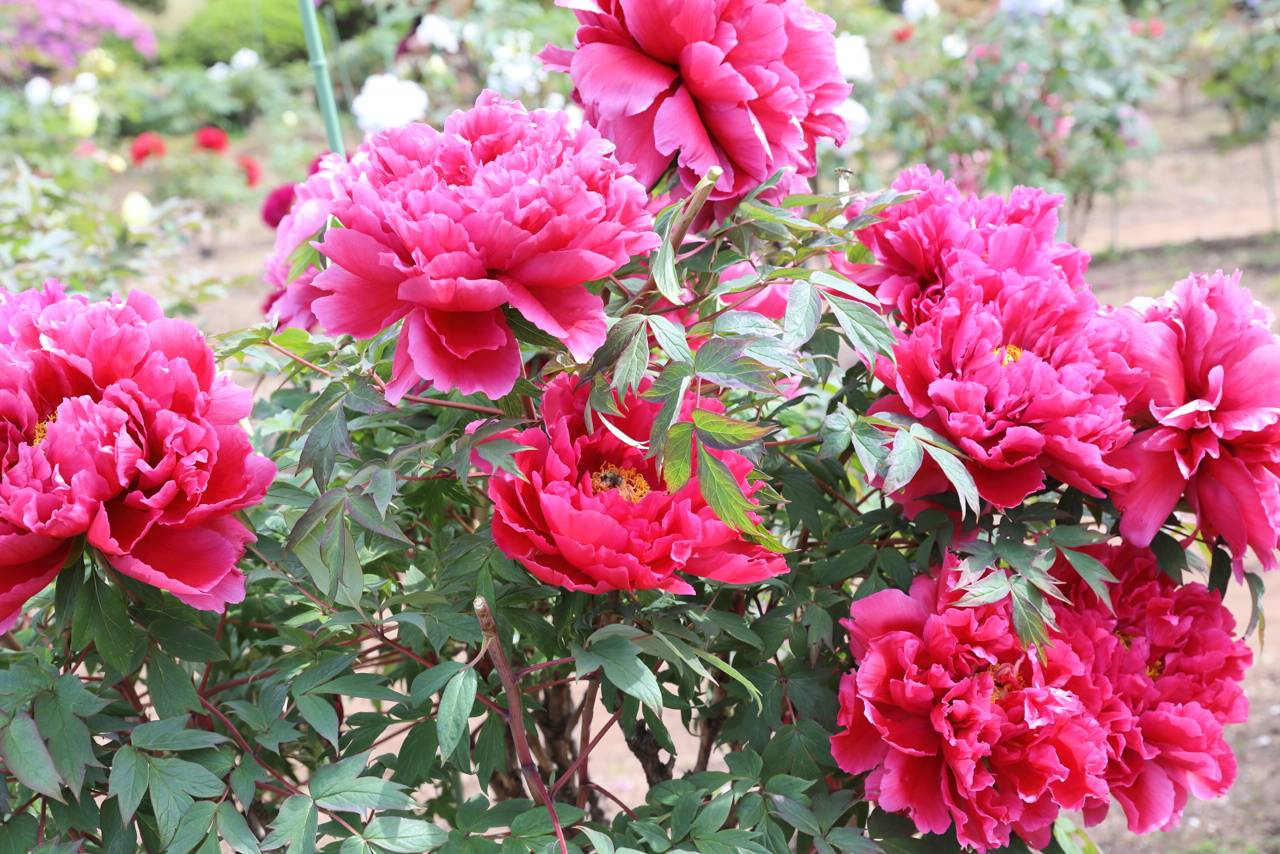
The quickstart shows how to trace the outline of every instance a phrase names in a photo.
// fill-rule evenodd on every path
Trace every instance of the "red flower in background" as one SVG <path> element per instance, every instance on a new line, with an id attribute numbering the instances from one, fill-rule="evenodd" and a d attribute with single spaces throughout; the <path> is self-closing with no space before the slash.
<path id="1" fill-rule="evenodd" d="M 816 140 L 827 137 L 842 145 L 848 129 L 836 112 L 851 92 L 837 67 L 832 20 L 796 0 L 581 0 L 572 4 L 579 21 L 575 51 L 549 46 L 541 55 L 548 67 L 570 73 L 589 122 L 617 144 L 619 160 L 636 164 L 636 177 L 652 187 L 673 164 L 680 180 L 675 195 L 685 195 L 715 166 L 723 172 L 711 196 L 716 217 L 725 215 L 746 195 L 779 170 L 786 170 L 781 183 L 761 196 L 769 202 L 808 188 L 807 179 L 816 173 Z"/>
<path id="2" fill-rule="evenodd" d="M 914 36 L 915 28 L 909 24 L 896 29 L 892 31 L 892 38 L 899 43 L 904 43 L 910 40 Z"/>
<path id="3" fill-rule="evenodd" d="M 697 473 L 679 490 L 669 491 L 652 458 L 625 442 L 600 422 L 607 417 L 622 434 L 647 438 L 661 406 L 633 394 L 620 403 L 622 416 L 593 415 L 594 425 L 589 430 L 584 413 L 591 385 L 564 373 L 548 384 L 542 400 L 543 426 L 522 431 L 508 430 L 489 439 L 504 439 L 529 448 L 515 453 L 512 461 L 520 476 L 498 468 L 489 479 L 489 495 L 494 504 L 493 536 L 500 549 L 544 583 L 589 593 L 659 589 L 681 594 L 694 593 L 686 575 L 737 584 L 752 583 L 787 572 L 786 561 L 726 526 L 703 500 Z M 716 459 L 728 468 L 749 497 L 761 487 L 746 481 L 752 463 L 734 452 L 712 451 Z M 705 409 L 720 406 L 716 402 L 704 402 Z"/>
<path id="4" fill-rule="evenodd" d="M 243 172 L 245 177 L 246 185 L 251 188 L 256 186 L 260 183 L 262 175 L 262 168 L 259 162 L 254 158 L 248 155 L 241 155 L 237 157 L 237 163 Z"/>
<path id="5" fill-rule="evenodd" d="M 228 146 L 229 140 L 228 134 L 222 129 L 211 126 L 206 126 L 197 130 L 193 137 L 197 147 L 203 149 L 219 153 L 225 152 Z"/>
<path id="6" fill-rule="evenodd" d="M 214 611 L 243 598 L 244 580 L 236 565 L 254 535 L 234 514 L 261 501 L 276 472 L 272 462 L 254 453 L 239 421 L 249 413 L 251 395 L 215 371 L 212 351 L 199 330 L 187 322 L 165 318 L 152 298 L 135 291 L 127 298 L 96 302 L 65 296 L 59 283 L 49 282 L 43 290 L 14 294 L 0 290 L 0 555 L 0 625 L 12 623 L 25 600 L 47 584 L 82 541 L 95 548 L 121 573 L 168 591 L 193 607 Z"/>
<path id="7" fill-rule="evenodd" d="M 146 131 L 136 136 L 132 142 L 130 148 L 131 158 L 134 164 L 139 164 L 151 157 L 162 157 L 166 152 L 166 144 L 163 137 L 156 132 Z"/>
<path id="8" fill-rule="evenodd" d="M 289 212 L 297 192 L 296 185 L 292 183 L 287 183 L 278 186 L 269 193 L 264 200 L 261 210 L 261 216 L 265 224 L 275 230 Z"/>

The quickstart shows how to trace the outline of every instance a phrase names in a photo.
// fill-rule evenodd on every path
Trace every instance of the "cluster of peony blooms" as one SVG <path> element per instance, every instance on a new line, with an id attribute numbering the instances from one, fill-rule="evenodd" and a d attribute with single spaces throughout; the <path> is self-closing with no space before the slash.
<path id="1" fill-rule="evenodd" d="M 219 610 L 244 598 L 244 578 L 235 566 L 255 536 L 234 514 L 262 500 L 277 471 L 272 461 L 254 453 L 239 421 L 249 415 L 250 394 L 216 371 L 212 352 L 199 330 L 187 322 L 164 317 L 154 300 L 140 292 L 99 302 L 65 294 L 61 284 L 51 281 L 42 288 L 16 293 L 0 290 L 0 628 L 6 629 L 20 616 L 22 606 L 86 546 L 119 573 L 165 590 L 196 609 Z"/>
<path id="2" fill-rule="evenodd" d="M 887 811 L 905 811 L 926 832 L 954 831 L 961 843 L 981 851 L 1003 847 L 1014 832 L 1030 845 L 1044 846 L 1059 810 L 1083 810 L 1089 822 L 1101 821 L 1112 798 L 1122 805 L 1132 831 L 1146 832 L 1176 825 L 1189 796 L 1220 797 L 1234 780 L 1235 763 L 1222 726 L 1243 721 L 1248 710 L 1238 684 L 1251 658 L 1218 594 L 1198 584 L 1178 586 L 1161 574 L 1149 545 L 1180 505 L 1193 512 L 1203 542 L 1224 544 L 1239 569 L 1250 549 L 1266 567 L 1274 566 L 1280 532 L 1280 341 L 1270 329 L 1271 317 L 1231 275 L 1191 276 L 1165 296 L 1116 309 L 1099 306 L 1085 280 L 1088 257 L 1056 240 L 1058 197 L 1021 187 L 1008 197 L 972 197 L 921 166 L 900 175 L 894 187 L 915 195 L 858 235 L 875 260 L 856 265 L 837 255 L 832 264 L 871 290 L 901 328 L 893 362 L 877 366 L 890 393 L 871 408 L 917 418 L 962 450 L 987 512 L 1009 508 L 1061 484 L 1115 504 L 1124 545 L 1086 549 L 1113 572 L 1112 612 L 1063 560 L 1055 569 L 1068 601 L 1053 603 L 1056 625 L 1042 650 L 1027 649 L 1013 637 L 1009 601 L 966 608 L 956 558 L 905 593 L 887 590 L 856 602 L 847 625 L 857 669 L 842 681 L 840 727 L 831 744 L 839 766 L 852 773 L 868 772 L 866 795 Z M 912 514 L 949 488 L 941 470 L 929 461 L 895 497 Z"/>
<path id="3" fill-rule="evenodd" d="M 1235 759 L 1223 736 L 1223 725 L 1244 721 L 1248 708 L 1239 684 L 1252 657 L 1245 643 L 1233 637 L 1234 621 L 1217 594 L 1196 583 L 1178 586 L 1160 572 L 1151 551 L 1130 546 L 1089 548 L 1119 580 L 1108 587 L 1115 611 L 1102 602 L 1063 560 L 1055 569 L 1067 600 L 1053 604 L 1058 628 L 1043 649 L 1027 649 L 1015 637 L 1009 600 L 973 607 L 958 606 L 960 566 L 954 557 L 936 577 L 917 577 L 909 594 L 887 589 L 855 602 L 845 623 L 857 669 L 841 679 L 839 731 L 830 742 L 839 767 L 853 774 L 868 772 L 865 795 L 885 810 L 906 813 L 923 832 L 943 833 L 953 827 L 959 843 L 982 852 L 1009 845 L 1013 833 L 1037 849 L 1047 845 L 1060 810 L 1082 810 L 1090 825 L 1103 819 L 1113 798 L 1123 807 L 1131 831 L 1142 833 L 1175 826 L 1190 795 L 1205 798 L 1223 795 L 1235 779 Z"/>

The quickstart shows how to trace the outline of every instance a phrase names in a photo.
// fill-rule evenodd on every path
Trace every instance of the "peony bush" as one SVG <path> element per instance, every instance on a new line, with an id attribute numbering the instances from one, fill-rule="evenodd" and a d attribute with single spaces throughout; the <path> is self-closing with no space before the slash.
<path id="1" fill-rule="evenodd" d="M 1159 299 L 1105 306 L 1090 286 L 1089 255 L 1060 238 L 1062 197 L 1031 186 L 980 196 L 924 166 L 907 169 L 884 191 L 826 190 L 817 174 L 816 142 L 846 138 L 833 23 L 796 0 L 677 3 L 574 0 L 575 43 L 543 52 L 552 73 L 566 73 L 588 122 L 486 93 L 436 127 L 418 122 L 369 134 L 353 151 L 321 154 L 305 181 L 273 191 L 262 217 L 276 228 L 261 325 L 212 340 L 135 288 L 109 296 L 71 292 L 57 281 L 0 291 L 0 754 L 0 840 L 12 850 L 204 852 L 839 852 L 1094 850 L 1085 830 L 1113 812 L 1136 835 L 1175 828 L 1191 800 L 1225 797 L 1237 773 L 1230 728 L 1249 715 L 1244 689 L 1264 581 L 1280 547 L 1280 340 L 1238 273 L 1195 272 Z M 162 137 L 139 135 L 130 154 L 151 168 L 171 156 Z M 227 136 L 205 128 L 192 156 L 222 159 Z M 1254 602 L 1243 628 L 1223 602 L 1233 585 Z M 448 41 L 449 27 L 424 20 L 417 37 Z"/>

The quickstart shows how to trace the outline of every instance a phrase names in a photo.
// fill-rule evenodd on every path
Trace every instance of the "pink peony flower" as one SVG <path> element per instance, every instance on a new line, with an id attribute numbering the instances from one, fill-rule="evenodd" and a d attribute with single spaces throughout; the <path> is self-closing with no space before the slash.
<path id="1" fill-rule="evenodd" d="M 1090 257 L 1071 245 L 1056 242 L 1057 210 L 1063 199 L 1036 188 L 1016 187 L 1007 198 L 997 195 L 979 197 L 961 192 L 953 182 L 921 165 L 903 171 L 891 185 L 894 191 L 916 195 L 877 214 L 878 222 L 857 231 L 857 239 L 871 251 L 876 263 L 851 264 L 842 253 L 831 253 L 831 263 L 836 270 L 875 293 L 883 305 L 897 313 L 908 330 L 930 317 L 947 286 L 955 279 L 980 280 L 990 296 L 1000 289 L 1002 275 L 1009 271 L 1038 278 L 1065 277 L 1074 290 L 1088 290 L 1084 277 Z M 846 213 L 851 219 L 860 214 L 864 204 L 858 203 Z"/>
<path id="2" fill-rule="evenodd" d="M 1191 276 L 1157 301 L 1138 301 L 1117 315 L 1131 326 L 1130 360 L 1146 381 L 1131 401 L 1129 413 L 1138 431 L 1132 442 L 1113 458 L 1114 464 L 1134 470 L 1134 481 L 1115 490 L 1114 501 L 1122 513 L 1120 529 L 1127 541 L 1147 546 L 1182 497 L 1186 499 L 1207 542 L 1221 536 L 1239 565 L 1250 548 L 1266 568 L 1274 568 L 1280 537 L 1280 342 L 1271 330 L 1271 316 L 1239 283 L 1239 273 L 1227 277 L 1220 272 L 1210 276 Z"/>
<path id="3" fill-rule="evenodd" d="M 589 122 L 617 144 L 619 159 L 636 164 L 636 177 L 652 187 L 674 163 L 682 196 L 715 166 L 724 171 L 711 196 L 714 215 L 722 218 L 748 193 L 781 169 L 786 173 L 779 185 L 762 196 L 769 202 L 806 189 L 816 170 L 816 140 L 828 137 L 843 145 L 848 130 L 837 112 L 850 93 L 837 67 L 832 19 L 815 12 L 800 0 L 558 0 L 558 5 L 572 7 L 579 20 L 575 51 L 550 46 L 541 54 L 548 67 L 570 73 Z"/>
<path id="4" fill-rule="evenodd" d="M 1235 777 L 1235 758 L 1223 737 L 1223 726 L 1246 721 L 1249 708 L 1240 684 L 1253 656 L 1244 642 L 1234 637 L 1235 622 L 1218 595 L 1199 583 L 1177 585 L 1161 572 L 1151 551 L 1127 546 L 1092 546 L 1083 550 L 1109 567 L 1119 582 L 1109 585 L 1115 613 L 1095 595 L 1062 558 L 1054 569 L 1068 601 L 1052 603 L 1058 628 L 1046 671 L 1051 683 L 1080 695 L 1088 712 L 1108 730 L 1106 784 L 1125 813 L 1130 831 L 1142 833 L 1176 827 L 1189 796 L 1208 798 L 1223 796 Z M 1089 823 L 1099 823 L 1108 811 L 1106 801 L 1089 805 L 1084 812 Z"/>
<path id="5" fill-rule="evenodd" d="M 1000 509 L 1014 506 L 1044 486 L 1046 477 L 1054 477 L 1092 496 L 1128 481 L 1130 473 L 1108 461 L 1128 440 L 1132 431 L 1124 415 L 1125 399 L 1117 388 L 1130 374 L 1119 354 L 1123 339 L 1116 322 L 1100 314 L 1090 293 L 1074 290 L 1063 275 L 1047 279 L 1024 278 L 1010 269 L 993 282 L 955 281 L 944 290 L 931 318 L 915 327 L 896 347 L 896 394 L 877 402 L 874 411 L 905 411 L 940 433 L 962 451 L 982 497 Z M 932 491 L 928 466 L 919 481 L 907 488 L 907 499 Z"/>
<path id="6" fill-rule="evenodd" d="M 292 183 L 285 183 L 274 188 L 265 198 L 261 210 L 261 217 L 264 223 L 271 229 L 276 229 L 292 207 L 296 192 L 296 185 Z"/>
<path id="7" fill-rule="evenodd" d="M 317 162 L 304 182 L 292 186 L 291 206 L 278 224 L 273 252 L 267 257 L 264 279 L 273 289 L 262 305 L 264 314 L 280 328 L 294 327 L 305 329 L 315 328 L 317 322 L 311 307 L 313 302 L 325 294 L 312 285 L 320 269 L 312 264 L 299 271 L 294 279 L 290 280 L 295 252 L 316 236 L 329 219 L 335 199 L 343 192 L 340 175 L 347 166 L 346 161 L 334 155 L 323 155 Z M 362 147 L 353 154 L 353 161 L 362 161 L 368 153 Z"/>
<path id="8" fill-rule="evenodd" d="M 1105 730 L 1085 712 L 1080 696 L 1049 683 L 1037 653 L 1023 649 L 1013 632 L 1009 601 L 972 608 L 956 607 L 958 567 L 951 557 L 938 578 L 917 577 L 909 594 L 888 589 L 854 602 L 846 626 L 857 670 L 841 678 L 838 732 L 830 741 L 835 762 L 849 774 L 870 773 L 865 782 L 866 797 L 888 812 L 905 812 L 922 832 L 942 833 L 953 827 L 960 844 L 983 852 L 1008 845 L 1014 833 L 1037 849 L 1048 843 L 1054 819 L 1062 809 L 1075 810 L 1105 800 Z"/>
<path id="9" fill-rule="evenodd" d="M 153 299 L 135 291 L 127 299 L 96 302 L 65 296 L 60 285 L 51 281 L 40 291 L 0 294 L 0 538 L 6 546 L 0 559 L 0 622 L 12 623 L 24 602 L 47 583 L 82 542 L 97 550 L 120 572 L 170 592 L 194 607 L 214 611 L 243 598 L 243 576 L 235 566 L 253 535 L 233 514 L 261 501 L 275 474 L 274 464 L 253 452 L 239 421 L 249 413 L 250 395 L 215 370 L 212 351 L 194 325 L 164 318 Z"/>
<path id="10" fill-rule="evenodd" d="M 198 148 L 217 153 L 223 153 L 227 150 L 229 139 L 227 132 L 215 126 L 205 126 L 198 129 L 193 135 L 193 140 Z"/>
<path id="11" fill-rule="evenodd" d="M 602 299 L 584 286 L 615 271 L 635 255 L 658 245 L 644 190 L 612 156 L 612 146 L 590 127 L 571 129 L 567 115 L 525 108 L 486 91 L 472 110 L 451 115 L 441 132 L 420 123 L 370 136 L 361 153 L 333 177 L 338 188 L 329 210 L 344 227 L 329 229 L 319 247 L 331 264 L 310 283 L 323 294 L 311 306 L 325 331 L 370 337 L 403 319 L 388 396 L 393 402 L 420 383 L 498 398 L 511 390 L 520 372 L 520 350 L 502 312 L 508 306 L 563 343 L 575 359 L 585 362 L 603 342 L 606 330 Z"/>
<path id="12" fill-rule="evenodd" d="M 520 431 L 509 430 L 496 436 L 529 448 L 513 454 L 518 475 L 496 469 L 490 478 L 489 495 L 494 504 L 493 535 L 500 550 L 544 583 L 592 593 L 622 590 L 662 589 L 682 595 L 695 592 L 683 575 L 736 584 L 751 583 L 788 572 L 785 561 L 724 524 L 703 500 L 696 472 L 688 483 L 675 492 L 668 491 L 653 459 L 623 441 L 600 421 L 607 417 L 625 435 L 647 438 L 660 406 L 633 395 L 620 402 L 622 415 L 611 417 L 595 412 L 593 428 L 588 428 L 584 412 L 591 386 L 570 375 L 561 375 L 548 384 L 542 402 L 544 426 Z M 715 451 L 714 456 L 730 469 L 748 497 L 761 487 L 745 480 L 753 466 L 738 453 Z M 704 408 L 718 407 L 715 402 L 703 401 Z"/>

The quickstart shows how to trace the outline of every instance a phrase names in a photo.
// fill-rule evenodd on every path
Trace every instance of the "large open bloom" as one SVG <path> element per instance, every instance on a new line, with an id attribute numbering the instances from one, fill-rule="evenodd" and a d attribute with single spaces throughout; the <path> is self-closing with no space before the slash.
<path id="1" fill-rule="evenodd" d="M 1190 795 L 1206 799 L 1224 795 L 1235 778 L 1236 760 L 1223 735 L 1223 726 L 1246 721 L 1249 708 L 1240 684 L 1253 656 L 1245 643 L 1234 636 L 1235 622 L 1218 595 L 1197 582 L 1177 585 L 1161 572 L 1151 550 L 1127 546 L 1092 546 L 1085 550 L 1108 567 L 1119 581 L 1110 585 L 1114 614 L 1062 559 L 1055 568 L 1068 601 L 1053 603 L 1057 626 L 1055 649 L 1046 668 L 1050 681 L 1081 696 L 1088 713 L 1107 729 L 1107 786 L 1124 811 L 1130 830 L 1140 834 L 1177 825 Z M 1084 812 L 1089 823 L 1100 822 L 1107 812 L 1107 802 L 1090 804 Z"/>
<path id="2" fill-rule="evenodd" d="M 1040 279 L 1007 271 L 997 278 L 997 290 L 989 295 L 989 283 L 973 280 L 953 282 L 946 288 L 928 320 L 915 327 L 896 348 L 895 394 L 878 403 L 876 409 L 906 411 L 936 430 L 963 451 L 981 497 L 998 507 L 1012 507 L 1043 487 L 1048 476 L 1095 496 L 1130 479 L 1128 471 L 1107 461 L 1132 435 L 1124 413 L 1125 399 L 1118 387 L 1130 374 L 1119 353 L 1124 337 L 1115 321 L 1100 313 L 1090 293 L 1074 289 L 1063 275 Z M 910 492 L 928 489 L 930 467 Z"/>
<path id="3" fill-rule="evenodd" d="M 194 607 L 214 611 L 243 598 L 243 576 L 235 566 L 253 535 L 233 514 L 261 501 L 275 474 L 274 464 L 253 452 L 247 435 L 237 422 L 249 413 L 250 395 L 215 370 L 212 351 L 194 325 L 164 317 L 154 300 L 136 291 L 123 299 L 95 302 L 66 294 L 53 281 L 40 290 L 14 294 L 0 290 L 0 542 L 0 623 L 12 622 L 24 601 L 46 584 L 77 547 L 86 542 L 120 572 L 170 592 Z"/>
<path id="4" fill-rule="evenodd" d="M 1200 530 L 1209 541 L 1221 536 L 1239 564 L 1250 548 L 1267 569 L 1276 566 L 1276 549 L 1280 542 L 1280 341 L 1271 330 L 1271 315 L 1239 283 L 1239 275 L 1216 274 L 1186 278 L 1159 300 L 1138 301 L 1118 313 L 1131 326 L 1128 358 L 1146 380 L 1132 400 L 1129 413 L 1139 431 L 1115 461 L 1133 470 L 1136 479 L 1115 491 L 1114 500 L 1122 512 L 1121 532 L 1130 542 L 1146 546 L 1183 497 L 1196 515 Z"/>
<path id="5" fill-rule="evenodd" d="M 513 454 L 518 475 L 496 469 L 490 478 L 489 495 L 494 504 L 493 536 L 500 549 L 544 583 L 592 593 L 620 590 L 660 589 L 682 594 L 694 593 L 684 574 L 737 584 L 753 583 L 788 571 L 784 559 L 747 540 L 719 519 L 703 499 L 696 473 L 679 491 L 668 491 L 654 461 L 600 422 L 607 417 L 623 435 L 647 438 L 660 406 L 633 394 L 620 403 L 621 417 L 595 413 L 590 429 L 584 413 L 591 386 L 568 374 L 549 382 L 542 403 L 544 426 L 497 435 L 527 448 Z M 717 450 L 714 454 L 734 475 L 748 497 L 761 487 L 745 480 L 753 466 L 737 453 Z"/>
<path id="6" fill-rule="evenodd" d="M 1014 634 L 1009 601 L 972 608 L 957 607 L 956 561 L 952 558 L 937 578 L 917 577 L 909 594 L 888 589 L 854 602 L 846 625 L 857 670 L 841 678 L 839 731 L 831 740 L 833 755 L 840 768 L 855 775 L 867 772 L 866 797 L 887 811 L 906 813 L 923 832 L 942 833 L 953 827 L 960 843 L 980 851 L 1007 846 L 1013 832 L 1038 849 L 1047 843 L 1058 811 L 1105 802 L 1105 732 L 1074 692 L 1049 684 L 1037 652 L 1023 648 Z"/>
<path id="7" fill-rule="evenodd" d="M 839 71 L 832 20 L 795 0 L 558 0 L 558 5 L 573 7 L 580 23 L 575 50 L 550 47 L 541 55 L 549 67 L 569 73 L 589 121 L 617 144 L 620 159 L 636 164 L 638 179 L 651 187 L 674 162 L 679 179 L 679 193 L 686 193 L 715 166 L 724 171 L 711 196 L 717 216 L 726 214 L 742 197 L 780 170 L 787 172 L 780 184 L 763 196 L 774 201 L 808 187 L 807 179 L 816 173 L 816 140 L 828 137 L 843 145 L 847 127 L 836 111 L 851 92 Z"/>
<path id="8" fill-rule="evenodd" d="M 586 361 L 604 341 L 606 329 L 602 298 L 584 286 L 616 271 L 634 255 L 657 246 L 645 190 L 612 155 L 613 146 L 590 127 L 571 128 L 567 114 L 533 111 L 486 91 L 471 110 L 450 115 L 442 132 L 420 123 L 370 136 L 363 151 L 334 177 L 340 189 L 329 210 L 342 227 L 328 229 L 319 248 L 331 263 L 311 284 L 324 293 L 311 307 L 325 331 L 370 337 L 403 319 L 388 396 L 394 401 L 424 380 L 437 388 L 499 397 L 511 390 L 520 372 L 519 347 L 502 311 L 507 306 L 564 343 L 575 359 Z"/>

